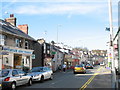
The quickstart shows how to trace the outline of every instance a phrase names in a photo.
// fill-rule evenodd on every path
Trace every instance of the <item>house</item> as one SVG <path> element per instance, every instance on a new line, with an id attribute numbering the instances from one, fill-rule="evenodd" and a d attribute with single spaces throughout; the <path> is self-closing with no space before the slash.
<path id="1" fill-rule="evenodd" d="M 10 16 L 10 18 L 5 19 L 5 21 L 0 19 L 0 39 L 1 37 L 0 44 L 1 51 L 0 56 L 0 65 L 1 63 L 0 67 L 1 67 L 0 69 L 5 68 L 17 68 L 24 69 L 24 67 L 26 67 L 30 69 L 32 68 L 32 56 L 34 51 L 33 46 L 34 42 L 36 42 L 36 40 L 16 27 L 16 19 L 12 13 Z"/>

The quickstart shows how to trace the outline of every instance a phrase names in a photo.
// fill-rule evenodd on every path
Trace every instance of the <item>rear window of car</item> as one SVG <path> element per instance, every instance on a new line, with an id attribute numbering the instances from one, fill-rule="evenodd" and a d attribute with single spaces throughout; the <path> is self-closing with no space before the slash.
<path id="1" fill-rule="evenodd" d="M 1 77 L 5 77 L 9 74 L 9 70 L 2 70 L 1 72 L 0 70 L 0 75 Z"/>
<path id="2" fill-rule="evenodd" d="M 83 67 L 83 65 L 77 65 L 74 67 Z"/>
<path id="3" fill-rule="evenodd" d="M 42 72 L 43 70 L 43 68 L 39 67 L 35 67 L 37 68 L 34 68 L 30 71 L 33 72 Z"/>

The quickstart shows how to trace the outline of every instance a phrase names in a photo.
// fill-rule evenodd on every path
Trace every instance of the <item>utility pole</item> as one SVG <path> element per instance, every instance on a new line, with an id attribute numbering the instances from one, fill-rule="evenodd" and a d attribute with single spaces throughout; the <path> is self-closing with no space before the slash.
<path id="1" fill-rule="evenodd" d="M 116 86 L 116 74 L 115 69 L 114 56 L 114 50 L 113 52 L 114 48 L 113 37 L 113 31 L 112 18 L 112 0 L 108 0 L 109 11 L 109 15 L 110 29 L 110 50 L 111 48 L 110 52 L 111 50 L 111 54 L 112 68 L 112 88 L 115 88 Z"/>

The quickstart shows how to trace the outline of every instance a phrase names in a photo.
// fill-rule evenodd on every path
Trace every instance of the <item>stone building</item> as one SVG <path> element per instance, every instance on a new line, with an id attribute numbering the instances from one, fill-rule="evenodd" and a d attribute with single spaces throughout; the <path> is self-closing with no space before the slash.
<path id="1" fill-rule="evenodd" d="M 24 67 L 28 67 L 30 70 L 32 67 L 32 60 L 33 50 L 34 52 L 33 48 L 33 45 L 35 41 L 35 39 L 31 37 L 27 34 L 22 31 L 16 27 L 16 19 L 13 14 L 9 16 L 11 17 L 4 20 L 0 20 L 0 39 L 1 37 L 0 44 L 1 49 L 0 60 L 0 65 L 1 63 L 0 68 L 1 66 L 0 70 L 2 68 L 18 68 L 23 69 Z"/>

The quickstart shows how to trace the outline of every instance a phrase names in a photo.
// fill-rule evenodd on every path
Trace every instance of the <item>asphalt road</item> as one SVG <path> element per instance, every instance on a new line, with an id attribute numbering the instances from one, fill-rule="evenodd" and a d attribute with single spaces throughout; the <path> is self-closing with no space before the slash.
<path id="1" fill-rule="evenodd" d="M 100 79 L 100 80 L 103 79 L 103 81 L 102 82 L 104 82 L 104 79 L 103 78 L 107 78 L 105 76 L 103 78 L 100 78 L 101 77 L 101 75 L 103 76 L 105 74 L 106 75 L 106 72 L 108 72 L 108 71 L 106 71 L 106 69 L 100 67 L 100 66 L 96 66 L 96 67 L 94 67 L 94 69 L 87 69 L 87 71 L 86 74 L 73 74 L 73 71 L 72 70 L 68 70 L 66 72 L 56 72 L 56 73 L 54 73 L 54 79 L 53 80 L 46 80 L 43 83 L 40 83 L 40 82 L 34 82 L 32 86 L 26 86 L 24 85 L 24 86 L 21 86 L 17 88 L 17 90 L 21 90 L 22 89 L 23 90 L 23 89 L 28 89 L 28 90 L 32 88 L 32 89 L 40 89 L 41 88 L 41 89 L 47 88 L 47 89 L 52 89 L 53 88 L 54 89 L 64 88 L 64 89 L 67 89 L 67 88 L 73 90 L 73 89 L 79 90 L 81 87 L 86 88 L 88 87 L 88 88 L 95 88 L 93 86 L 96 86 L 94 84 L 96 84 L 98 86 L 98 89 L 99 87 L 101 88 L 100 85 L 102 84 L 100 82 L 97 82 L 98 84 L 96 84 L 96 81 L 98 81 Z M 87 82 L 87 85 L 84 84 Z M 94 80 L 97 80 L 94 82 Z M 108 85 L 108 87 L 111 87 Z M 98 73 L 96 74 L 96 73 Z M 98 74 L 100 74 L 98 75 Z M 88 82 L 88 81 L 90 81 Z M 96 76 L 97 75 L 97 76 Z M 96 76 L 96 77 L 95 77 Z M 99 77 L 98 76 L 99 76 Z M 97 78 L 98 77 L 98 78 Z"/>

